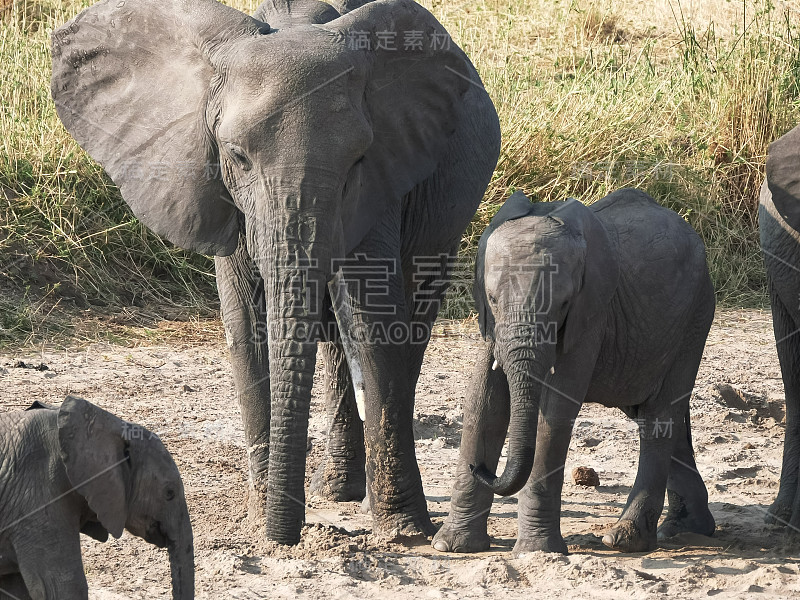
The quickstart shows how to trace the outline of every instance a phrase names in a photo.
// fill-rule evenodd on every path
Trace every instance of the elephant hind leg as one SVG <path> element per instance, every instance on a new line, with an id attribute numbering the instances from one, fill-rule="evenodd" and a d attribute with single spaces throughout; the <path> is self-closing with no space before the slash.
<path id="1" fill-rule="evenodd" d="M 708 509 L 707 491 L 694 461 L 689 428 L 689 402 L 714 311 L 698 311 L 697 317 L 687 330 L 673 363 L 665 375 L 659 390 L 639 407 L 640 456 L 637 477 L 620 521 L 603 539 L 603 543 L 610 547 L 628 552 L 653 550 L 658 539 L 688 530 L 709 536 L 714 530 L 714 519 Z M 669 513 L 664 523 L 657 531 L 657 525 L 663 509 L 666 490 L 669 490 Z"/>
<path id="2" fill-rule="evenodd" d="M 800 479 L 800 335 L 798 331 L 800 323 L 796 323 L 787 307 L 771 284 L 770 292 L 776 347 L 781 369 L 786 401 L 786 426 L 782 466 L 779 491 L 776 499 L 770 507 L 765 522 L 785 525 L 790 524 L 795 527 L 800 527 L 800 494 L 798 490 Z"/>
<path id="3" fill-rule="evenodd" d="M 324 394 L 329 429 L 327 437 L 326 455 L 323 462 L 312 477 L 311 492 L 336 502 L 359 501 L 365 497 L 366 491 L 364 428 L 357 411 L 353 387 L 347 362 L 341 345 L 337 342 L 327 342 L 321 345 L 321 354 L 325 365 Z"/>
<path id="4" fill-rule="evenodd" d="M 697 468 L 692 447 L 689 412 L 687 410 L 683 424 L 677 422 L 672 432 L 676 438 L 676 444 L 672 459 L 667 487 L 667 495 L 669 506 L 667 515 L 658 530 L 658 540 L 665 539 L 684 532 L 690 532 L 708 536 L 712 535 L 715 529 L 715 520 L 708 507 L 708 493 Z"/>
<path id="5" fill-rule="evenodd" d="M 672 433 L 675 439 L 675 447 L 671 460 L 667 485 L 667 495 L 669 506 L 667 516 L 658 530 L 658 539 L 665 539 L 683 532 L 689 532 L 705 535 L 712 535 L 715 529 L 715 521 L 708 507 L 708 493 L 695 462 L 691 434 L 689 403 L 703 351 L 711 319 L 700 314 L 693 326 L 687 331 L 686 342 L 681 346 L 684 350 L 677 358 L 673 370 L 679 382 L 678 390 L 681 394 L 670 402 L 675 406 L 683 408 L 683 414 L 676 414 Z"/>

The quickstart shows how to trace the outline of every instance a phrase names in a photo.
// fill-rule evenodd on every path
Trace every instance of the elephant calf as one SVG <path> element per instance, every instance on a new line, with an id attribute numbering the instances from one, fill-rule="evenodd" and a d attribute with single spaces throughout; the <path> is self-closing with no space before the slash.
<path id="1" fill-rule="evenodd" d="M 485 344 L 473 375 L 465 409 L 462 443 L 449 516 L 432 543 L 440 551 L 472 552 L 488 548 L 487 521 L 494 493 L 507 496 L 525 488 L 519 501 L 516 553 L 538 550 L 567 553 L 560 529 L 561 494 L 566 457 L 574 422 L 584 401 L 620 408 L 638 423 L 641 443 L 638 473 L 621 518 L 602 542 L 612 548 L 627 552 L 652 550 L 658 539 L 686 531 L 709 535 L 715 530 L 705 487 L 694 462 L 689 423 L 689 400 L 716 305 L 701 239 L 684 220 L 639 190 L 622 189 L 587 207 L 575 200 L 533 204 L 519 191 L 507 200 L 481 238 L 476 269 L 475 295 Z M 493 475 L 508 430 L 508 462 L 501 477 Z M 667 490 L 669 511 L 661 527 L 657 528 Z"/>
<path id="2" fill-rule="evenodd" d="M 174 599 L 194 599 L 193 535 L 180 474 L 171 456 L 157 436 L 139 426 L 128 423 L 80 398 L 67 397 L 58 409 L 35 402 L 28 410 L 0 414 L 0 599 L 88 599 L 88 590 L 81 557 L 79 532 L 105 542 L 109 533 L 119 538 L 124 528 L 151 543 L 169 549 Z"/>

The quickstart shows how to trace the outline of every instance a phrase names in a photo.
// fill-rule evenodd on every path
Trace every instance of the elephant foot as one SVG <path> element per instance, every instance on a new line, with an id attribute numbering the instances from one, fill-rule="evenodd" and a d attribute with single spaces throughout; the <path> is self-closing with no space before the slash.
<path id="1" fill-rule="evenodd" d="M 482 532 L 479 528 L 472 529 L 463 525 L 460 526 L 450 521 L 449 516 L 448 519 L 435 535 L 432 542 L 433 549 L 442 552 L 469 553 L 478 552 L 488 550 L 490 546 L 490 538 L 484 528 Z"/>
<path id="2" fill-rule="evenodd" d="M 436 532 L 436 528 L 429 519 L 408 519 L 398 518 L 394 526 L 383 525 L 375 530 L 375 535 L 382 540 L 412 546 L 427 544 L 430 542 L 431 538 Z"/>
<path id="3" fill-rule="evenodd" d="M 430 539 L 436 532 L 436 528 L 431 521 L 427 511 L 421 511 L 405 513 L 395 513 L 381 516 L 377 516 L 373 510 L 374 533 L 379 539 L 412 546 L 429 543 Z"/>
<path id="4" fill-rule="evenodd" d="M 328 458 L 313 474 L 310 484 L 310 493 L 330 501 L 337 502 L 360 501 L 366 497 L 366 474 L 363 468 L 359 469 L 340 469 Z"/>
<path id="5" fill-rule="evenodd" d="M 627 553 L 636 552 L 645 552 L 653 550 L 657 547 L 657 538 L 655 532 L 650 535 L 645 535 L 634 521 L 627 519 L 620 519 L 611 530 L 603 536 L 602 543 L 606 546 L 612 549 Z"/>
<path id="6" fill-rule="evenodd" d="M 568 554 L 567 546 L 559 532 L 547 536 L 518 538 L 512 552 L 513 556 L 518 557 L 526 553 L 539 551 L 553 553 Z"/>
<path id="7" fill-rule="evenodd" d="M 792 502 L 786 502 L 779 498 L 777 498 L 769 508 L 764 520 L 766 524 L 785 526 L 791 522 L 793 514 L 792 506 Z"/>
<path id="8" fill-rule="evenodd" d="M 713 516 L 706 506 L 700 515 L 694 514 L 689 514 L 673 515 L 668 513 L 664 521 L 657 531 L 657 540 L 663 540 L 672 537 L 681 533 L 689 532 L 707 536 L 713 535 L 715 528 L 715 521 Z"/>

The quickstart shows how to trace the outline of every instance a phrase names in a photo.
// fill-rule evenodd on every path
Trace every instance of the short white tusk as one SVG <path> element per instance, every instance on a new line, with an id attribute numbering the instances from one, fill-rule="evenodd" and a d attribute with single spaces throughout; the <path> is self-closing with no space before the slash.
<path id="1" fill-rule="evenodd" d="M 496 359 L 495 359 L 492 366 L 492 370 L 495 371 L 499 366 L 498 360 Z"/>
<path id="2" fill-rule="evenodd" d="M 356 402 L 358 414 L 361 420 L 365 422 L 365 390 L 359 386 L 355 391 Z"/>
<path id="3" fill-rule="evenodd" d="M 552 375 L 555 374 L 554 366 L 552 366 L 550 370 L 550 374 Z"/>

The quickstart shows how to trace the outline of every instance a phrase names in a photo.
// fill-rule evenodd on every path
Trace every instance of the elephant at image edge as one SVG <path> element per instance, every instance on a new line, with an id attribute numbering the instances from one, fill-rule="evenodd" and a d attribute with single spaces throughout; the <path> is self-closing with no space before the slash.
<path id="1" fill-rule="evenodd" d="M 68 396 L 58 409 L 35 402 L 28 410 L 0 414 L 0 598 L 31 598 L 35 600 L 88 599 L 88 589 L 81 557 L 80 532 L 104 542 L 109 533 L 118 539 L 124 529 L 156 546 L 168 548 L 172 579 L 172 597 L 177 600 L 194 599 L 194 562 L 192 530 L 182 482 L 177 466 L 159 438 L 140 426 L 128 423 L 82 399 Z"/>
<path id="2" fill-rule="evenodd" d="M 800 530 L 800 495 L 798 489 L 800 478 L 800 337 L 800 224 L 800 127 L 796 127 L 770 145 L 766 165 L 766 180 L 762 186 L 758 213 L 761 245 L 766 268 L 777 351 L 785 390 L 786 426 L 779 492 L 766 517 L 767 522 L 790 526 L 795 531 Z"/>
<path id="3" fill-rule="evenodd" d="M 92 157 L 101 162 L 140 221 L 178 246 L 216 255 L 217 280 L 249 456 L 252 508 L 265 512 L 267 537 L 286 544 L 298 543 L 304 516 L 304 474 L 310 398 L 318 336 L 307 335 L 331 320 L 326 287 L 340 258 L 388 265 L 376 290 L 375 275 L 352 269 L 344 276 L 354 329 L 381 332 L 394 325 L 430 327 L 449 278 L 447 257 L 455 256 L 461 236 L 481 200 L 499 155 L 500 132 L 497 114 L 472 64 L 428 11 L 410 0 L 386 0 L 335 7 L 315 0 L 265 2 L 252 17 L 211 0 L 113 0 L 94 5 L 54 32 L 52 93 L 61 120 Z M 316 479 L 317 490 L 335 500 L 359 499 L 365 495 L 365 474 L 376 531 L 406 535 L 433 534 L 415 455 L 412 428 L 414 390 L 428 337 L 386 344 L 369 337 L 357 341 L 353 352 L 363 371 L 365 423 L 359 421 L 347 360 L 336 337 L 324 344 L 326 405 L 332 421 L 327 460 Z M 386 44 L 385 32 L 397 32 L 393 43 Z"/>
<path id="4" fill-rule="evenodd" d="M 694 462 L 689 423 L 689 400 L 716 304 L 701 239 L 684 220 L 637 189 L 622 189 L 587 207 L 577 201 L 531 204 L 521 191 L 509 197 L 480 240 L 476 270 L 475 297 L 485 346 L 480 353 L 467 396 L 461 445 L 449 516 L 432 543 L 440 551 L 471 552 L 488 549 L 487 521 L 494 493 L 506 496 L 523 489 L 518 506 L 518 538 L 513 552 L 537 551 L 568 552 L 560 530 L 561 493 L 566 459 L 574 422 L 584 401 L 620 408 L 639 424 L 640 448 L 638 473 L 622 515 L 602 543 L 625 552 L 655 549 L 657 539 L 689 531 L 711 536 L 715 528 L 706 489 Z M 508 460 L 501 477 L 493 476 L 508 431 Z M 669 511 L 661 527 L 656 529 L 667 491 Z"/>

